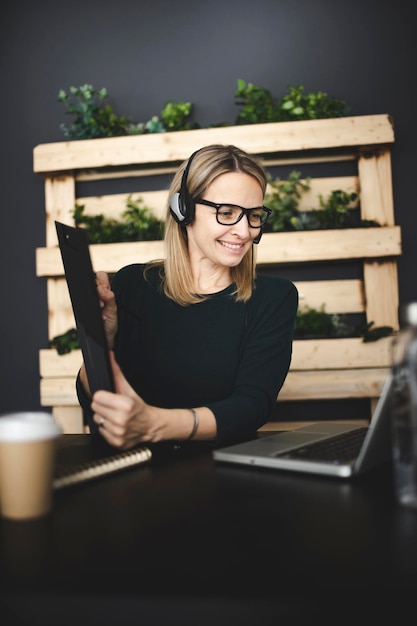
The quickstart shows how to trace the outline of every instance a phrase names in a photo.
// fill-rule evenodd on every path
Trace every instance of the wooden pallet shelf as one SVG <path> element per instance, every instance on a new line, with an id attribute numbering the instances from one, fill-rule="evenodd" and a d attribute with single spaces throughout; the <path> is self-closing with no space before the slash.
<path id="1" fill-rule="evenodd" d="M 175 171 L 179 163 L 201 146 L 214 143 L 233 144 L 261 157 L 267 169 L 281 165 L 309 163 L 331 164 L 337 161 L 355 161 L 357 174 L 344 176 L 325 175 L 312 180 L 310 190 L 301 200 L 300 210 L 311 208 L 320 193 L 325 197 L 334 189 L 359 192 L 361 218 L 378 222 L 383 227 L 326 231 L 301 231 L 293 233 L 265 233 L 257 249 L 258 268 L 325 265 L 330 266 L 337 262 L 360 262 L 362 269 L 361 278 L 295 281 L 301 297 L 300 303 L 317 309 L 323 305 L 328 313 L 359 313 L 378 326 L 386 325 L 398 329 L 398 300 L 397 259 L 401 252 L 401 231 L 394 219 L 391 171 L 391 147 L 394 141 L 393 123 L 389 115 L 374 115 L 332 119 L 193 130 L 182 132 L 42 144 L 34 148 L 34 172 L 45 180 L 46 246 L 36 251 L 36 275 L 47 281 L 49 318 L 48 323 L 49 339 L 75 326 L 58 247 L 54 221 L 73 223 L 72 212 L 76 204 L 84 205 L 86 214 L 118 218 L 125 209 L 128 196 L 139 197 L 160 219 L 164 217 L 167 199 L 167 189 L 146 189 L 141 181 Z M 279 397 L 279 401 L 359 398 L 377 399 L 390 366 L 390 337 L 368 344 L 356 339 L 296 340 L 290 372 Z M 60 357 L 55 350 L 41 349 L 40 354 L 40 393 L 42 406 L 50 406 L 65 432 L 82 432 L 83 425 L 75 394 L 75 376 L 82 360 L 79 350 Z M 164 257 L 163 244 L 158 241 L 93 245 L 91 249 L 93 267 L 113 273 L 126 264 Z M 123 178 L 138 181 L 137 191 L 89 196 L 78 192 L 81 183 L 118 180 Z"/>

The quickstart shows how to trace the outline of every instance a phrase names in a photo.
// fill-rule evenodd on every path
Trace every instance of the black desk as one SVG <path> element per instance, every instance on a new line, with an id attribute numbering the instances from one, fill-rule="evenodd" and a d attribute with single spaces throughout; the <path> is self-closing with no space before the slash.
<path id="1" fill-rule="evenodd" d="M 308 624 L 314 619 L 322 623 L 376 624 L 375 620 L 408 612 L 417 590 L 417 514 L 397 507 L 393 501 L 391 467 L 382 468 L 353 483 L 276 472 L 266 469 L 238 467 L 213 463 L 210 449 L 200 444 L 190 444 L 174 451 L 171 446 L 157 446 L 152 463 L 56 492 L 53 512 L 46 519 L 21 523 L 0 520 L 0 621 L 3 626 L 22 624 L 56 626 L 95 624 L 121 626 L 128 624 L 166 625 Z M 65 440 L 89 443 L 89 435 L 64 435 Z M 360 606 L 365 616 L 356 615 Z M 340 615 L 331 613 L 340 606 Z"/>

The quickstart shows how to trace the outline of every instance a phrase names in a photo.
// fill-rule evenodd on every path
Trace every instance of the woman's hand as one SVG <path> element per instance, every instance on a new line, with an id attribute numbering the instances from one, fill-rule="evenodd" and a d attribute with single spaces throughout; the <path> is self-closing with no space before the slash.
<path id="1" fill-rule="evenodd" d="M 109 349 L 113 349 L 115 335 L 116 335 L 118 325 L 117 320 L 117 307 L 114 293 L 111 291 L 109 278 L 107 273 L 99 270 L 96 274 L 97 291 L 101 308 L 107 342 Z"/>
<path id="2" fill-rule="evenodd" d="M 180 441 L 188 439 L 192 433 L 193 439 L 206 440 L 215 440 L 217 429 L 215 417 L 212 411 L 207 407 L 199 407 L 193 410 L 186 408 L 167 409 L 149 405 L 135 392 L 124 376 L 111 350 L 110 359 L 115 387 L 115 393 L 99 390 L 94 394 L 91 405 L 94 421 L 99 427 L 101 435 L 110 445 L 122 449 L 128 449 L 140 443 L 149 442 L 159 442 L 165 440 L 173 440 Z M 198 410 L 197 432 L 195 428 L 195 410 Z"/>
<path id="3" fill-rule="evenodd" d="M 110 357 L 116 392 L 114 393 L 102 390 L 98 391 L 94 394 L 91 406 L 94 413 L 93 419 L 99 425 L 101 434 L 109 444 L 122 449 L 127 449 L 141 442 L 158 441 L 158 430 L 154 426 L 153 412 L 154 408 L 146 404 L 128 383 L 114 357 L 114 353 L 110 351 Z"/>

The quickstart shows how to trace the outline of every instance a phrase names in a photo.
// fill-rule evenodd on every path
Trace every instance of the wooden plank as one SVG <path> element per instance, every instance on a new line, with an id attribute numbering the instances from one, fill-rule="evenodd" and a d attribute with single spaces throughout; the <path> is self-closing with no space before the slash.
<path id="1" fill-rule="evenodd" d="M 159 191 L 152 191 L 125 193 L 106 195 L 95 197 L 80 197 L 76 199 L 77 204 L 84 206 L 84 214 L 93 216 L 102 214 L 109 218 L 117 219 L 118 220 L 122 219 L 122 214 L 127 208 L 127 202 L 129 195 L 135 201 L 141 200 L 143 205 L 147 208 L 157 217 L 162 220 L 165 220 L 166 216 L 168 197 L 168 190 L 161 190 Z"/>
<path id="2" fill-rule="evenodd" d="M 374 322 L 375 326 L 391 326 L 394 330 L 398 330 L 399 326 L 399 300 L 397 263 L 394 261 L 387 260 L 383 263 L 378 261 L 364 263 L 364 285 L 366 294 L 366 316 L 367 322 Z"/>
<path id="3" fill-rule="evenodd" d="M 379 396 L 383 385 L 390 370 L 389 367 L 357 370 L 353 369 L 301 372 L 289 372 L 278 398 L 278 402 L 283 401 L 316 400 L 337 400 L 353 398 L 370 398 Z"/>
<path id="4" fill-rule="evenodd" d="M 74 377 L 68 378 L 43 378 L 40 382 L 40 400 L 42 406 L 77 406 L 78 400 L 76 395 L 75 382 Z"/>
<path id="5" fill-rule="evenodd" d="M 47 283 L 48 313 L 48 337 L 50 340 L 57 336 L 66 332 L 70 329 L 75 327 L 75 320 L 65 277 L 57 279 L 53 278 L 48 278 Z"/>
<path id="6" fill-rule="evenodd" d="M 303 150 L 308 150 L 382 144 L 391 144 L 394 140 L 393 123 L 387 114 L 370 116 L 360 116 L 329 119 L 285 122 L 213 128 L 123 137 L 80 140 L 42 144 L 35 147 L 33 153 L 33 164 L 35 173 L 58 172 L 70 170 L 178 161 L 188 158 L 191 153 L 205 145 L 217 143 L 234 144 L 251 153 L 264 154 Z"/>
<path id="7" fill-rule="evenodd" d="M 374 220 L 378 221 L 381 225 L 388 226 L 394 225 L 394 213 L 392 183 L 391 162 L 391 155 L 389 149 L 375 153 L 369 154 L 363 151 L 358 161 L 358 170 L 360 183 L 361 213 L 363 219 Z"/>
<path id="8" fill-rule="evenodd" d="M 142 263 L 159 258 L 163 258 L 164 254 L 163 241 L 154 241 L 152 242 L 132 242 L 112 244 L 93 244 L 90 248 L 93 267 L 95 271 L 99 270 L 113 273 L 123 266 L 133 263 Z M 40 248 L 36 250 L 36 256 L 37 276 L 62 276 L 64 272 L 59 248 L 50 248 Z"/>
<path id="9" fill-rule="evenodd" d="M 401 232 L 398 226 L 379 228 L 308 231 L 302 231 L 286 233 L 265 233 L 257 249 L 257 264 L 284 264 L 349 259 L 375 258 L 401 255 Z M 132 263 L 139 263 L 164 257 L 164 249 L 162 240 L 152 242 L 137 242 L 97 244 L 91 246 L 93 268 L 113 273 L 123 266 Z M 37 248 L 36 253 L 36 266 L 37 276 L 58 276 L 63 275 L 62 259 L 58 248 Z"/>
<path id="10" fill-rule="evenodd" d="M 177 171 L 178 163 L 175 166 L 167 165 L 160 167 L 149 167 L 137 169 L 130 166 L 123 169 L 123 166 L 113 169 L 78 170 L 74 173 L 76 182 L 86 182 L 127 178 L 138 178 L 152 176 L 172 175 Z M 312 164 L 357 161 L 358 156 L 356 152 L 347 152 L 344 150 L 342 154 L 324 153 L 319 156 L 312 156 L 308 154 L 301 154 L 299 156 L 290 158 L 259 157 L 265 168 L 290 166 L 299 167 L 303 165 Z"/>
<path id="11" fill-rule="evenodd" d="M 72 214 L 75 204 L 75 183 L 73 175 L 45 179 L 45 198 L 46 220 L 46 246 L 54 246 L 58 243 L 55 224 L 55 220 L 70 224 L 72 220 Z"/>
<path id="12" fill-rule="evenodd" d="M 361 338 L 321 339 L 295 340 L 293 344 L 293 353 L 290 371 L 323 370 L 341 369 L 383 367 L 391 366 L 391 337 L 384 337 L 375 342 L 364 343 Z"/>
<path id="13" fill-rule="evenodd" d="M 60 378 L 64 377 L 75 378 L 82 363 L 82 355 L 80 350 L 74 350 L 67 354 L 63 355 L 59 355 L 55 349 L 41 349 L 39 352 L 39 364 L 40 374 L 42 378 L 51 378 L 55 377 Z"/>
<path id="14" fill-rule="evenodd" d="M 178 170 L 178 162 L 175 162 L 175 165 L 151 166 L 134 168 L 131 166 L 120 166 L 115 169 L 110 168 L 100 169 L 76 170 L 75 173 L 75 178 L 76 182 L 85 182 L 122 179 L 137 178 L 172 175 Z"/>
<path id="15" fill-rule="evenodd" d="M 79 406 L 54 406 L 52 412 L 55 419 L 61 427 L 64 434 L 82 434 L 88 432 L 84 427 L 81 407 Z"/>
<path id="16" fill-rule="evenodd" d="M 290 371 L 278 397 L 278 401 L 289 401 L 335 399 L 357 398 L 378 397 L 390 368 L 352 369 L 296 372 Z M 41 378 L 40 388 L 41 402 L 42 406 L 78 406 L 76 394 L 74 378 L 70 377 Z"/>
<path id="17" fill-rule="evenodd" d="M 257 264 L 286 264 L 333 260 L 374 258 L 401 255 L 400 232 L 400 227 L 385 227 L 384 228 L 354 229 L 312 231 L 299 231 L 295 233 L 265 233 L 258 247 L 257 258 Z"/>
<path id="18" fill-rule="evenodd" d="M 350 280 L 328 280 L 294 281 L 299 293 L 300 310 L 307 306 L 318 310 L 324 305 L 326 313 L 333 314 L 362 313 L 365 309 L 365 301 L 364 296 L 363 281 L 354 279 Z"/>

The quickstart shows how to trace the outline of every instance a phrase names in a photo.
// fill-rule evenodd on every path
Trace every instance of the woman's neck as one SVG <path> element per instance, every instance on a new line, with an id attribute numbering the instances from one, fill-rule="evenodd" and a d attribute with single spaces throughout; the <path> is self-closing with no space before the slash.
<path id="1" fill-rule="evenodd" d="M 193 271 L 193 280 L 195 293 L 204 294 L 216 293 L 223 290 L 229 286 L 232 282 L 229 268 L 215 268 L 210 271 L 202 271 L 200 267 L 198 271 Z"/>

